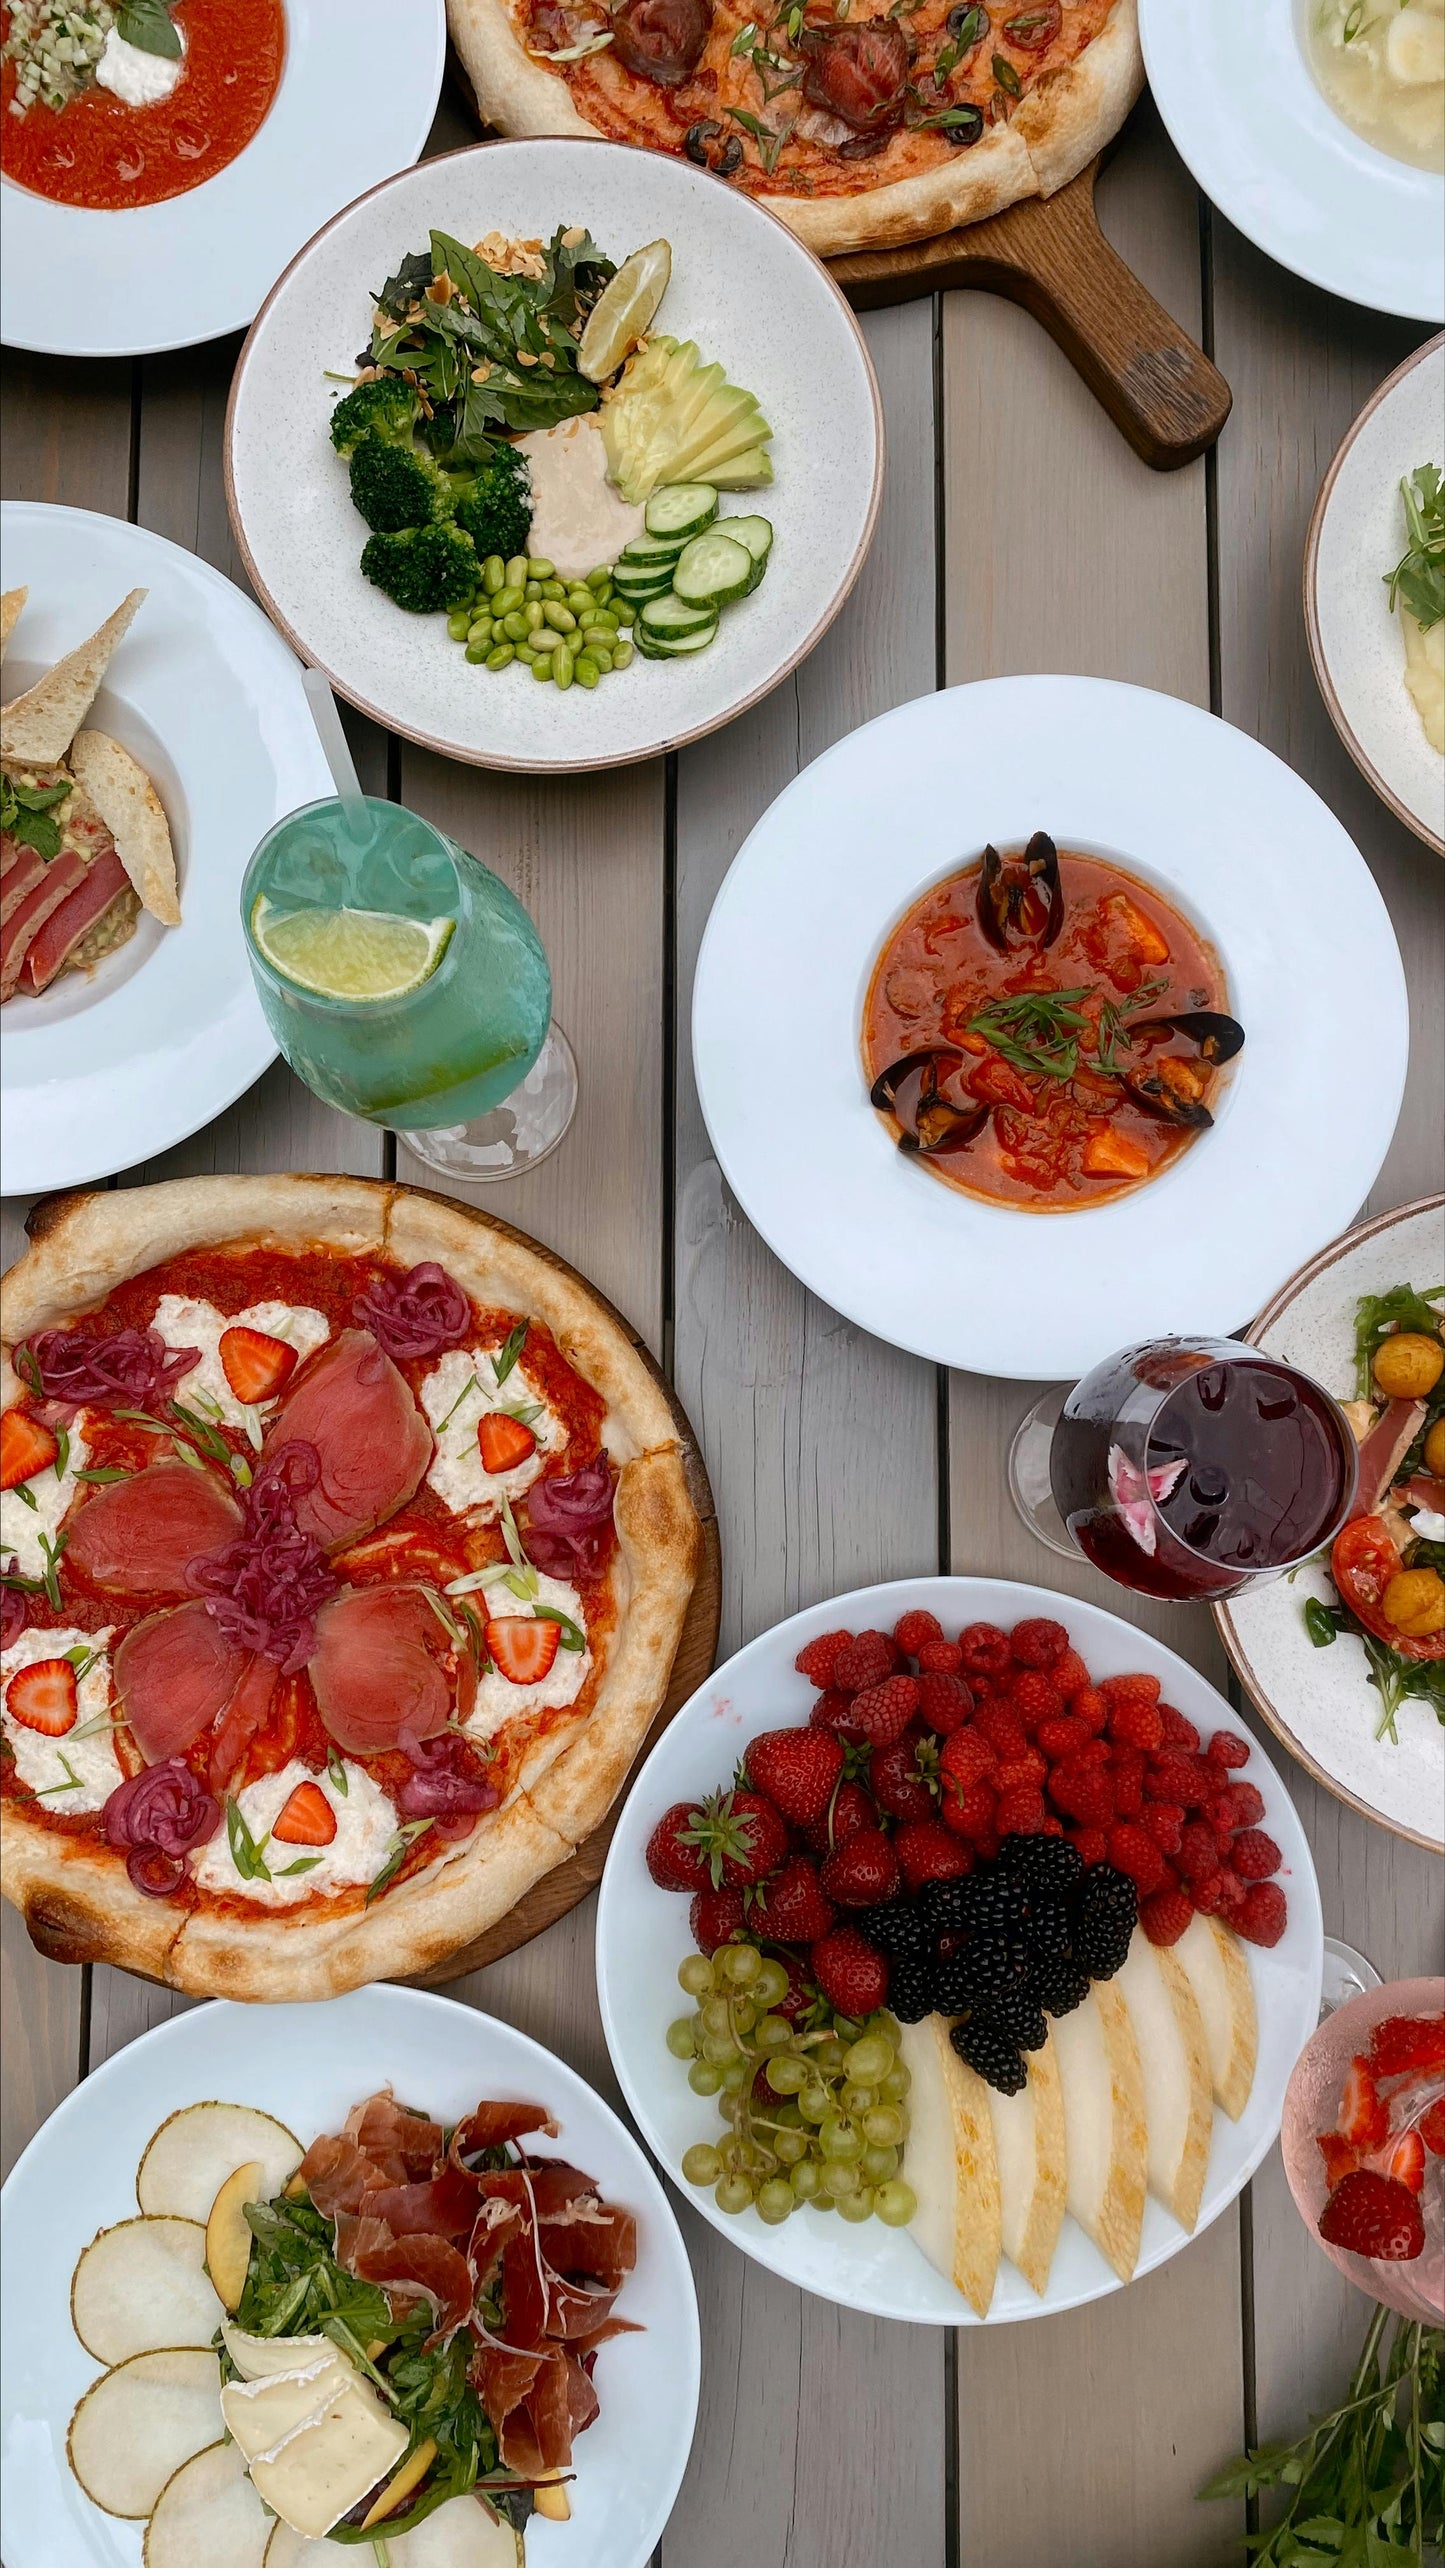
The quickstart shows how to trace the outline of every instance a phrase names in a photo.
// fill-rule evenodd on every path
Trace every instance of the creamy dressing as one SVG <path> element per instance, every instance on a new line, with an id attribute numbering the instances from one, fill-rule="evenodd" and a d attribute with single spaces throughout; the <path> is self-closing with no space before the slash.
<path id="1" fill-rule="evenodd" d="M 108 1649 L 113 1627 L 90 1633 L 71 1628 L 25 1630 L 0 1658 L 0 1678 L 4 1687 L 3 1729 L 14 1752 L 17 1776 L 36 1793 L 44 1795 L 48 1807 L 69 1815 L 99 1810 L 123 1778 L 109 1726 L 82 1738 L 76 1735 L 94 1721 L 108 1721 L 111 1709 L 111 1665 Z M 87 1654 L 78 1671 L 76 1723 L 71 1731 L 52 1739 L 13 1718 L 9 1709 L 9 1682 L 21 1670 L 42 1661 L 66 1656 L 74 1649 Z"/>
<path id="2" fill-rule="evenodd" d="M 1401 604 L 1399 611 L 1405 654 L 1405 685 L 1417 711 L 1429 743 L 1438 753 L 1445 754 L 1445 621 L 1423 630 L 1414 616 Z"/>
<path id="3" fill-rule="evenodd" d="M 329 1769 L 319 1775 L 295 1758 L 279 1771 L 257 1778 L 237 1795 L 241 1813 L 270 1873 L 270 1880 L 244 1879 L 233 1858 L 225 1825 L 200 1851 L 193 1876 L 199 1889 L 242 1896 L 263 1907 L 284 1907 L 309 1897 L 331 1896 L 374 1879 L 391 1847 L 398 1821 L 394 1805 L 363 1768 L 349 1760 L 341 1761 L 347 1789 L 342 1793 Z M 304 1782 L 317 1785 L 336 1817 L 336 1836 L 324 1847 L 272 1840 L 262 1845 L 293 1791 Z M 307 1868 L 293 1873 L 287 1869 L 300 1862 Z"/>
<path id="4" fill-rule="evenodd" d="M 78 1472 L 87 1465 L 89 1449 L 83 1429 L 84 1411 L 77 1414 L 69 1429 L 69 1450 L 63 1472 L 57 1473 L 54 1463 L 46 1466 L 29 1480 L 0 1494 L 0 1555 L 13 1562 L 20 1575 L 33 1579 L 43 1578 L 47 1565 L 46 1541 L 52 1546 L 76 1491 Z"/>
<path id="5" fill-rule="evenodd" d="M 156 104 L 170 96 L 180 77 L 184 57 L 169 58 L 133 46 L 111 26 L 95 70 L 96 83 L 133 107 Z M 177 31 L 184 52 L 184 37 Z"/>
<path id="6" fill-rule="evenodd" d="M 607 456 L 598 412 L 569 418 L 549 430 L 530 433 L 515 441 L 530 469 L 534 513 L 527 543 L 530 555 L 552 561 L 560 577 L 585 576 L 595 568 L 613 565 L 626 543 L 644 533 L 644 508 L 628 504 L 608 477 Z"/>
<path id="7" fill-rule="evenodd" d="M 247 1327 L 293 1346 L 302 1360 L 325 1344 L 332 1334 L 330 1323 L 319 1310 L 272 1301 L 257 1304 L 228 1317 L 206 1302 L 166 1293 L 158 1303 L 153 1324 L 171 1350 L 199 1348 L 202 1361 L 177 1384 L 173 1396 L 183 1405 L 237 1428 L 271 1405 L 240 1402 L 230 1387 L 220 1357 L 220 1338 L 230 1328 Z"/>
<path id="8" fill-rule="evenodd" d="M 1445 170 L 1445 0 L 1301 0 L 1302 48 L 1319 87 L 1336 114 L 1368 143 L 1397 160 L 1436 171 Z"/>
<path id="9" fill-rule="evenodd" d="M 564 1708 L 575 1701 L 594 1663 L 590 1648 L 578 1652 L 560 1645 L 547 1677 L 532 1685 L 515 1685 L 492 1667 L 479 1679 L 474 1710 L 466 1725 L 468 1736 L 488 1740 L 520 1713 L 543 1708 Z M 499 1582 L 478 1599 L 490 1619 L 535 1618 L 535 1605 L 552 1607 L 585 1630 L 585 1619 L 578 1591 L 571 1585 L 538 1573 L 537 1599 L 524 1602 Z"/>
<path id="10" fill-rule="evenodd" d="M 434 1433 L 435 1447 L 426 1475 L 427 1486 L 457 1515 L 478 1514 L 482 1521 L 493 1521 L 500 1515 L 502 1498 L 514 1503 L 541 1474 L 546 1457 L 565 1446 L 569 1434 L 519 1360 L 498 1385 L 492 1351 L 452 1349 L 443 1356 L 421 1386 L 421 1405 Z M 508 1472 L 490 1474 L 483 1465 L 478 1440 L 479 1421 L 487 1413 L 519 1414 L 537 1441 L 536 1450 Z"/>

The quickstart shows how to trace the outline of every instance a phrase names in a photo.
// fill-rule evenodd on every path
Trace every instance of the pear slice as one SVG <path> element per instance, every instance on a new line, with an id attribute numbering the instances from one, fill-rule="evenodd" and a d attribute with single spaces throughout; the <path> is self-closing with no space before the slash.
<path id="1" fill-rule="evenodd" d="M 245 2216 L 245 2206 L 260 2199 L 264 2172 L 261 2160 L 253 2160 L 235 2168 L 219 2188 L 209 2214 L 205 2232 L 205 2261 L 213 2286 L 226 2310 L 233 2315 L 239 2306 L 245 2287 L 254 2237 Z"/>
<path id="2" fill-rule="evenodd" d="M 1169 1949 L 1189 1982 L 1202 2016 L 1214 2098 L 1231 2119 L 1238 2120 L 1251 2091 L 1257 2058 L 1258 2038 L 1256 2007 L 1249 1964 L 1238 1938 L 1219 1919 L 1196 1914 L 1183 1936 Z"/>
<path id="3" fill-rule="evenodd" d="M 210 2347 L 220 2313 L 217 2298 L 204 2266 L 204 2234 L 198 2224 L 185 2220 L 139 2217 L 100 2231 L 78 2260 L 71 2286 L 71 2320 L 82 2345 L 100 2362 L 112 2366 L 138 2353 L 179 2346 Z"/>
<path id="4" fill-rule="evenodd" d="M 1052 2260 L 1067 2205 L 1067 2158 L 1063 2095 L 1052 2031 L 1044 2048 L 1026 2053 L 1027 2085 L 1012 2097 L 990 2088 L 988 2094 L 1000 2185 L 1002 2251 L 1041 2297 L 1046 2289 Z"/>
<path id="5" fill-rule="evenodd" d="M 1154 1946 L 1142 1928 L 1136 1926 L 1129 1953 L 1116 1981 L 1128 2005 L 1138 2044 L 1144 2086 L 1149 2188 L 1188 2232 L 1194 2229 L 1206 2176 L 1213 2121 L 1213 2095 L 1203 2017 L 1188 1977 L 1169 1948 Z"/>
<path id="6" fill-rule="evenodd" d="M 1053 2033 L 1062 2086 L 1066 2137 L 1068 2210 L 1124 2281 L 1131 2280 L 1137 2259 L 1147 2187 L 1147 2142 L 1142 2071 L 1129 2009 L 1115 1982 L 1098 1981 L 1083 2004 L 1055 2022 Z"/>
<path id="7" fill-rule="evenodd" d="M 144 2535 L 143 2568 L 221 2568 L 261 2568 L 273 2524 L 249 2480 L 243 2455 L 233 2442 L 212 2443 L 181 2466 L 163 2488 Z"/>
<path id="8" fill-rule="evenodd" d="M 79 2401 L 71 2420 L 66 2448 L 72 2470 L 84 2491 L 103 2512 L 126 2518 L 148 2517 L 171 2475 L 194 2454 L 216 2441 L 220 2419 L 218 2358 L 208 2349 L 156 2349 L 132 2357 L 101 2376 Z"/>
<path id="9" fill-rule="evenodd" d="M 523 2538 L 470 2497 L 458 2497 L 441 2506 L 411 2531 L 387 2534 L 385 2544 L 389 2568 L 524 2568 Z M 309 2539 L 279 2520 L 272 2530 L 265 2556 L 265 2568 L 340 2568 L 347 2552 L 327 2539 Z M 359 2555 L 370 2568 L 370 2553 L 364 2550 Z"/>
<path id="10" fill-rule="evenodd" d="M 155 2132 L 140 2162 L 135 2185 L 140 2211 L 207 2221 L 221 2184 L 240 2165 L 255 2159 L 261 2164 L 260 2198 L 269 2199 L 279 2194 L 302 2160 L 303 2149 L 292 2133 L 269 2115 L 248 2106 L 206 2101 L 176 2111 Z"/>
<path id="11" fill-rule="evenodd" d="M 1000 2192 L 987 2087 L 951 2048 L 948 2020 L 932 2014 L 918 2024 L 903 2027 L 899 2056 L 912 2075 L 906 2173 L 920 2205 L 911 2225 L 911 2235 L 930 2262 L 951 2281 L 982 2318 L 991 2302 L 1001 2248 Z"/>

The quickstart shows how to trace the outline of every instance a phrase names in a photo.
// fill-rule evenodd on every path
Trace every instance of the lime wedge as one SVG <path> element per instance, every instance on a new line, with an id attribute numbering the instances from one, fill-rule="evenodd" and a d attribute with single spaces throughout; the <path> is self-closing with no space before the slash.
<path id="1" fill-rule="evenodd" d="M 311 992 L 341 1000 L 366 1001 L 397 998 L 420 986 L 436 969 L 450 941 L 455 923 L 450 917 L 421 922 L 401 916 L 342 908 L 281 912 L 262 894 L 252 913 L 251 928 L 258 950 L 279 974 Z"/>
<path id="2" fill-rule="evenodd" d="M 590 381 L 600 383 L 612 375 L 650 325 L 660 304 L 671 274 L 671 248 L 666 239 L 659 239 L 630 254 L 605 289 L 587 321 L 578 350 L 579 371 Z"/>

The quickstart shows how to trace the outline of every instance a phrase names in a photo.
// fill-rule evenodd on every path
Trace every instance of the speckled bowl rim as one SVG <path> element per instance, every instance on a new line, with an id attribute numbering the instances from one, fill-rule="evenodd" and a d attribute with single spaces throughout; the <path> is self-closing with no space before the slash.
<path id="1" fill-rule="evenodd" d="M 1330 1795 L 1376 1825 L 1438 1856 L 1440 1837 L 1427 1835 L 1385 1815 L 1375 1806 L 1341 1784 L 1305 1746 L 1256 1676 L 1233 1622 L 1228 1602 L 1210 1608 L 1230 1665 L 1253 1706 L 1289 1753 Z M 1363 1243 L 1412 1218 L 1445 1208 L 1445 1195 L 1435 1194 L 1401 1205 L 1356 1226 L 1326 1246 L 1287 1280 L 1243 1333 L 1246 1342 L 1256 1346 L 1304 1290 Z"/>

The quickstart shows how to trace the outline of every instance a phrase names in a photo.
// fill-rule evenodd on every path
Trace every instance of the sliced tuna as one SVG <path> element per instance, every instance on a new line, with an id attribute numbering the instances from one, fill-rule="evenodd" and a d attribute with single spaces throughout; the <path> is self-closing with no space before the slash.
<path id="1" fill-rule="evenodd" d="M 324 1727 L 343 1749 L 362 1756 L 397 1748 L 403 1731 L 418 1742 L 442 1730 L 455 1708 L 464 1721 L 475 1698 L 476 1673 L 470 1653 L 452 1641 L 438 1603 L 425 1588 L 400 1584 L 344 1591 L 320 1609 L 316 1619 L 317 1645 L 308 1669 Z"/>
<path id="2" fill-rule="evenodd" d="M 114 904 L 130 892 L 131 885 L 113 845 L 93 859 L 82 882 L 39 927 L 27 945 L 22 968 L 22 984 L 35 993 L 43 992 L 62 970 L 76 948 Z"/>
<path id="3" fill-rule="evenodd" d="M 246 1667 L 245 1654 L 225 1640 L 200 1600 L 151 1615 L 127 1632 L 114 1659 L 114 1691 L 147 1762 L 156 1763 L 186 1750 L 209 1729 L 235 1691 Z"/>
<path id="4" fill-rule="evenodd" d="M 33 849 L 7 836 L 2 842 L 6 852 L 3 871 L 0 875 L 0 925 L 6 924 L 20 904 L 45 876 L 48 870 L 46 860 Z"/>
<path id="5" fill-rule="evenodd" d="M 332 1550 L 370 1531 L 390 1517 L 416 1493 L 431 1457 L 433 1438 L 403 1375 L 367 1331 L 344 1331 L 302 1370 L 265 1438 L 268 1455 L 292 1440 L 311 1443 L 320 1457 L 321 1475 L 316 1486 L 297 1495 L 297 1524 Z"/>
<path id="6" fill-rule="evenodd" d="M 186 1570 L 193 1559 L 215 1552 L 235 1538 L 242 1526 L 241 1508 L 217 1474 L 174 1461 L 161 1461 L 98 1491 L 69 1523 L 65 1562 L 95 1586 L 111 1593 L 148 1596 L 182 1595 L 187 1592 Z"/>
<path id="7" fill-rule="evenodd" d="M 31 939 L 46 920 L 85 879 L 87 868 L 83 858 L 71 851 L 63 851 L 47 864 L 43 873 L 0 928 L 0 1003 L 14 995 Z"/>

